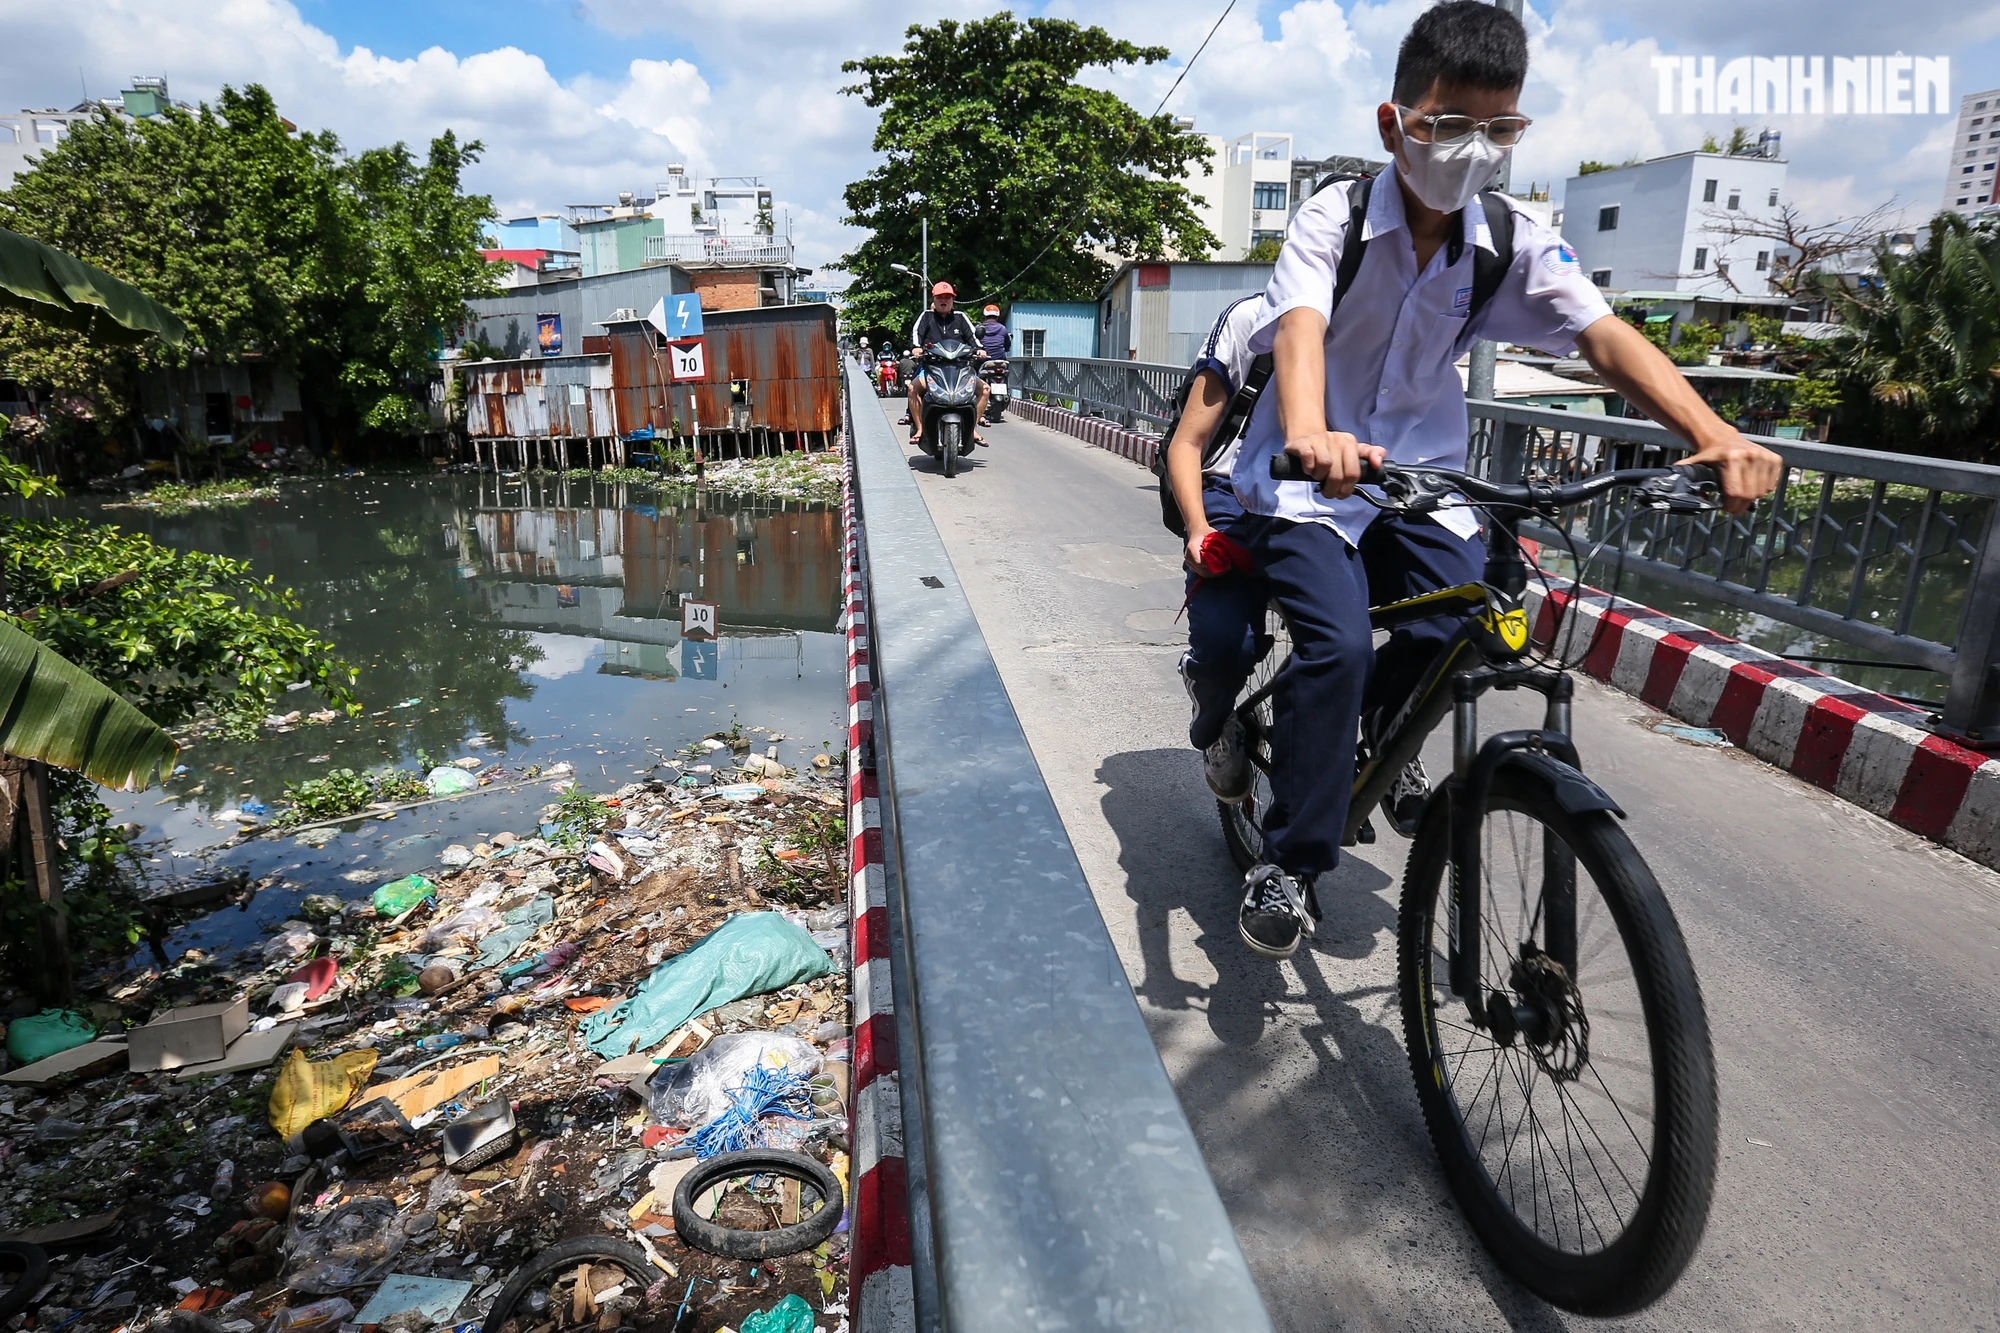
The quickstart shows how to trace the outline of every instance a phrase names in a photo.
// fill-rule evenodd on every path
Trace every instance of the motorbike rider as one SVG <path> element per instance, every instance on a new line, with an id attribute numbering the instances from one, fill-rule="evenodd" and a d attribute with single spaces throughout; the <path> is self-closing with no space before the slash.
<path id="1" fill-rule="evenodd" d="M 942 280 L 932 285 L 932 305 L 919 316 L 913 327 L 912 342 L 918 348 L 927 348 L 940 341 L 953 340 L 974 348 L 975 359 L 984 359 L 985 354 L 972 324 L 964 313 L 955 310 L 955 290 L 949 282 Z M 911 430 L 910 442 L 915 445 L 921 440 L 923 428 L 922 401 L 926 378 L 920 362 L 916 372 L 909 380 L 909 395 Z M 975 422 L 983 420 L 990 389 L 982 377 L 976 383 Z M 974 443 L 982 445 L 986 442 L 975 434 Z"/>
<path id="2" fill-rule="evenodd" d="M 1005 359 L 1009 354 L 1011 347 L 1011 332 L 1000 319 L 1000 310 L 997 305 L 989 304 L 984 309 L 982 322 L 975 328 L 979 343 L 988 359 Z"/>

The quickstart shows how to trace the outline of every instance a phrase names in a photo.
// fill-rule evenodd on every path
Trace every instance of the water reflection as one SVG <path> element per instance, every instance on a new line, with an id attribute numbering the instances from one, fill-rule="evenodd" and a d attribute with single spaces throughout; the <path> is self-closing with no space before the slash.
<path id="1" fill-rule="evenodd" d="M 837 633 L 840 589 L 838 516 L 825 506 L 730 497 L 683 498 L 649 490 L 549 479 L 448 476 L 333 479 L 287 484 L 277 499 L 176 517 L 64 499 L 32 507 L 114 521 L 171 545 L 238 557 L 299 595 L 298 620 L 324 633 L 359 671 L 363 716 L 269 733 L 250 742 L 205 737 L 182 754 L 186 771 L 159 790 L 114 799 L 121 816 L 146 825 L 155 874 L 191 868 L 186 855 L 227 842 L 231 829 L 213 816 L 250 798 L 276 806 L 285 787 L 341 767 L 416 766 L 472 755 L 512 776 L 528 765 L 570 761 L 587 787 L 614 788 L 734 718 L 786 734 L 780 757 L 795 765 L 844 736 L 844 647 Z M 304 891 L 356 892 L 337 873 L 358 863 L 387 875 L 427 865 L 443 840 L 527 826 L 550 795 L 542 783 L 365 824 L 318 853 L 276 837 L 230 848 L 222 859 L 256 873 L 284 872 L 285 890 L 260 896 L 252 920 L 289 908 Z M 686 597 L 720 603 L 720 640 L 682 642 L 679 604 Z M 236 928 L 213 921 L 182 942 Z M 302 691 L 284 709 L 318 706 Z"/>

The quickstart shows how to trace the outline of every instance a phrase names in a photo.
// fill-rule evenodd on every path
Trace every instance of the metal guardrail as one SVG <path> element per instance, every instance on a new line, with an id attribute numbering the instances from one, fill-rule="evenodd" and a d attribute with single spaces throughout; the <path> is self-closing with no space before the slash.
<path id="1" fill-rule="evenodd" d="M 1995 523 L 2000 467 L 1751 435 L 1783 457 L 1789 467 L 1778 491 L 1744 515 L 1672 516 L 1637 508 L 1629 491 L 1569 515 L 1561 530 L 1524 526 L 1523 532 L 1550 542 L 1568 537 L 1586 559 L 1621 552 L 1625 571 L 1864 650 L 1886 664 L 1924 668 L 1949 679 L 1939 722 L 1944 730 L 1983 741 L 2000 740 L 2000 524 Z M 1507 479 L 1536 475 L 1568 481 L 1605 468 L 1662 465 L 1688 453 L 1687 445 L 1652 422 L 1477 400 L 1468 403 L 1470 472 Z M 1170 396 L 1186 368 L 1100 360 L 1042 358 L 1012 363 L 1020 391 L 1158 435 L 1166 417 L 1153 404 Z"/>
<path id="2" fill-rule="evenodd" d="M 1019 392 L 1031 392 L 1083 414 L 1116 421 L 1127 429 L 1161 435 L 1172 415 L 1171 398 L 1187 373 L 1187 367 L 1092 358 L 1034 358 L 1009 362 Z"/>
<path id="3" fill-rule="evenodd" d="M 847 380 L 864 576 L 869 592 L 875 736 L 902 1054 L 901 1088 L 913 1218 L 915 1277 L 919 1329 L 1008 1333 L 1026 1327 L 1262 1331 L 1271 1325 L 1060 818 L 899 443 L 852 365 Z"/>

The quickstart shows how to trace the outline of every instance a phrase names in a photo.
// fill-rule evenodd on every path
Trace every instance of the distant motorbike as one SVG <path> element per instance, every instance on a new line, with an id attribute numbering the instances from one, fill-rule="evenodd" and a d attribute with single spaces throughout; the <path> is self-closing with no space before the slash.
<path id="1" fill-rule="evenodd" d="M 974 408 L 978 381 L 973 347 L 949 338 L 925 348 L 921 357 L 925 387 L 922 401 L 923 428 L 918 445 L 938 463 L 944 476 L 955 476 L 959 458 L 973 451 Z"/>
<path id="2" fill-rule="evenodd" d="M 1010 400 L 1008 378 L 1009 362 L 1001 358 L 989 358 L 980 365 L 979 374 L 989 384 L 989 396 L 985 418 L 986 424 L 1000 424 Z"/>
<path id="3" fill-rule="evenodd" d="M 896 362 L 892 359 L 885 359 L 877 363 L 876 370 L 878 397 L 894 397 L 897 392 Z"/>

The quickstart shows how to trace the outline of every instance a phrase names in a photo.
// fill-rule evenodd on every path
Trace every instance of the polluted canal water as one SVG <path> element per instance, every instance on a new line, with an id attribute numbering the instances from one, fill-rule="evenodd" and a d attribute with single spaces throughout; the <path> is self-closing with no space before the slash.
<path id="1" fill-rule="evenodd" d="M 188 923 L 165 942 L 172 957 L 192 947 L 211 953 L 252 941 L 312 893 L 352 893 L 363 869 L 380 881 L 426 867 L 446 845 L 534 826 L 551 782 L 525 780 L 565 763 L 580 786 L 598 794 L 647 777 L 673 779 L 685 746 L 735 724 L 761 743 L 777 733 L 780 761 L 793 768 L 845 745 L 844 650 L 839 632 L 839 515 L 833 505 L 543 477 L 386 476 L 288 482 L 275 498 L 172 516 L 121 506 L 100 515 L 173 546 L 242 558 L 300 596 L 299 621 L 332 639 L 341 658 L 359 669 L 360 717 L 310 722 L 317 700 L 300 691 L 300 717 L 246 741 L 208 734 L 188 747 L 164 789 L 109 797 L 117 819 L 139 823 L 143 877 L 154 887 L 224 875 L 262 885 L 246 911 L 224 910 Z M 347 821 L 319 848 L 279 834 L 240 838 L 236 815 L 278 811 L 286 788 L 339 770 L 428 769 L 460 762 L 484 785 L 479 793 L 377 819 Z M 721 625 L 713 642 L 682 638 L 682 599 L 716 603 Z M 97 504 L 56 502 L 49 509 L 97 517 Z"/>
<path id="2" fill-rule="evenodd" d="M 1 1234 L 51 1251 L 29 1327 L 83 1333 L 332 1333 L 339 1327 L 544 1333 L 845 1328 L 850 1146 L 845 703 L 838 512 L 824 504 L 539 476 L 307 479 L 247 504 L 175 517 L 123 506 L 102 514 L 168 544 L 241 558 L 300 597 L 296 615 L 358 669 L 359 716 L 321 714 L 308 694 L 249 739 L 197 735 L 163 790 L 113 797 L 115 817 L 143 826 L 135 844 L 147 888 L 187 894 L 192 883 L 238 886 L 87 980 L 67 1050 L 7 1072 L 0 1094 Z M 338 770 L 418 773 L 463 795 L 278 830 L 288 789 Z M 685 601 L 716 607 L 715 638 L 682 635 Z M 101 516 L 87 500 L 44 510 Z"/>

